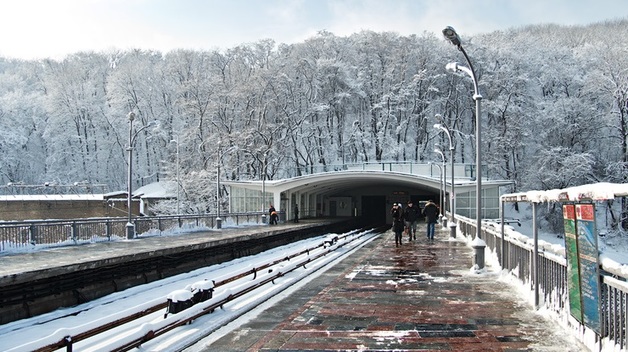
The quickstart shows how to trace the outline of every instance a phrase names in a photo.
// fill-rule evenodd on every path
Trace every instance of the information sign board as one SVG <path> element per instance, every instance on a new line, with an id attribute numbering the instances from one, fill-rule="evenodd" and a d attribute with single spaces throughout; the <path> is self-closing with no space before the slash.
<path id="1" fill-rule="evenodd" d="M 576 232 L 576 225 L 575 204 L 563 204 L 563 211 L 564 233 L 565 245 L 567 261 L 567 282 L 568 286 L 570 311 L 571 315 L 581 323 L 583 323 L 582 308 L 582 302 L 580 278 L 580 270 L 578 256 L 578 244 Z"/>
<path id="2" fill-rule="evenodd" d="M 576 223 L 578 247 L 580 266 L 580 274 L 582 301 L 582 308 L 584 324 L 600 335 L 601 331 L 600 304 L 599 256 L 595 218 L 595 209 L 594 204 L 576 204 Z"/>

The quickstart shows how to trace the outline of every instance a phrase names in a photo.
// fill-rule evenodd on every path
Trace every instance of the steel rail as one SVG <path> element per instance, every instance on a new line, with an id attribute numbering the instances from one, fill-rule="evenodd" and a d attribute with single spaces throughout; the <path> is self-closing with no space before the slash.
<path id="1" fill-rule="evenodd" d="M 385 229 L 375 229 L 371 230 L 355 230 L 328 238 L 316 245 L 284 256 L 280 259 L 274 259 L 250 269 L 237 273 L 219 281 L 212 281 L 215 288 L 240 280 L 253 275 L 252 281 L 257 278 L 257 274 L 263 270 L 271 268 L 285 262 L 290 262 L 295 258 L 306 255 L 303 259 L 293 263 L 289 266 L 252 285 L 246 286 L 245 288 L 229 294 L 224 298 L 205 305 L 198 313 L 175 321 L 157 329 L 152 329 L 140 337 L 132 339 L 110 349 L 112 351 L 126 351 L 135 348 L 176 328 L 190 323 L 202 316 L 208 314 L 230 302 L 267 284 L 275 281 L 286 274 L 317 260 L 365 235 L 379 232 Z M 168 307 L 168 302 L 163 302 L 153 306 L 134 312 L 123 318 L 117 319 L 73 335 L 67 335 L 57 342 L 41 346 L 27 345 L 30 350 L 41 352 L 55 351 L 65 347 L 67 352 L 72 352 L 74 344 L 92 338 L 161 310 Z M 319 252 L 314 255 L 309 254 L 318 250 Z M 23 345 L 16 348 L 23 348 L 27 346 Z M 208 302 L 200 302 L 199 305 Z"/>

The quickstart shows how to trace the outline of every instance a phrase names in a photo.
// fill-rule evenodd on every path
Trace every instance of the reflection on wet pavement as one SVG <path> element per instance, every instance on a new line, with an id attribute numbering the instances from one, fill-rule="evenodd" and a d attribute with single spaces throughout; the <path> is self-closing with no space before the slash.
<path id="1" fill-rule="evenodd" d="M 470 274 L 473 258 L 472 250 L 463 243 L 449 240 L 444 233 L 438 233 L 435 242 L 423 238 L 395 247 L 393 233 L 386 233 L 292 295 L 261 314 L 254 320 L 208 346 L 207 350 L 251 351 L 396 350 L 503 351 L 581 351 L 586 349 L 550 322 L 534 312 L 533 308 L 518 298 L 515 289 L 489 275 Z"/>

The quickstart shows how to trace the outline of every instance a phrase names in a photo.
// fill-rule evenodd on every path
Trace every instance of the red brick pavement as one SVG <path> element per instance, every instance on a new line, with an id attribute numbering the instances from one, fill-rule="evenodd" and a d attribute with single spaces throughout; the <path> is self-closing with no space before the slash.
<path id="1" fill-rule="evenodd" d="M 531 306 L 517 298 L 516 290 L 489 274 L 472 274 L 470 270 L 473 260 L 473 251 L 462 242 L 449 240 L 445 231 L 438 231 L 436 240 L 428 241 L 423 234 L 417 241 L 408 242 L 405 236 L 403 246 L 395 248 L 394 235 L 389 232 L 370 243 L 277 305 L 260 314 L 257 318 L 200 350 L 212 351 L 320 351 L 338 350 L 479 351 L 586 351 L 584 347 L 551 322 L 535 312 Z"/>

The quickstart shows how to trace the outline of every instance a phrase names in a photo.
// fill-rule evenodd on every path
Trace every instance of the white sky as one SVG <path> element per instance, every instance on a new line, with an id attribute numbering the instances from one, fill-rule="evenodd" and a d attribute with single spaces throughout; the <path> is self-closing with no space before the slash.
<path id="1" fill-rule="evenodd" d="M 623 0 L 369 0 L 0 0 L 0 57 L 31 59 L 48 58 L 59 59 L 70 53 L 81 51 L 105 51 L 115 48 L 124 50 L 134 48 L 158 50 L 164 52 L 179 48 L 196 49 L 223 49 L 268 38 L 280 43 L 300 42 L 321 30 L 327 30 L 338 36 L 345 36 L 362 30 L 391 31 L 403 35 L 420 34 L 426 31 L 437 33 L 447 25 L 452 25 L 463 36 L 532 24 L 551 23 L 570 25 L 583 25 L 606 20 L 628 18 L 628 4 Z"/>

